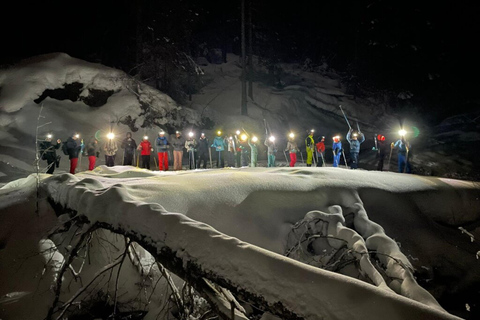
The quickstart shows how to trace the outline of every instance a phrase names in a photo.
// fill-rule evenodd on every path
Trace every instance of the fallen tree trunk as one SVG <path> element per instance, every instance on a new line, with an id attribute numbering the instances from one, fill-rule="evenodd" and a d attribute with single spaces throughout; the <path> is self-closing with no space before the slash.
<path id="1" fill-rule="evenodd" d="M 126 236 L 138 243 L 148 251 L 169 270 L 182 278 L 198 290 L 202 292 L 203 277 L 229 290 L 237 297 L 284 319 L 445 319 L 458 319 L 457 317 L 396 294 L 354 279 L 310 266 L 228 236 L 219 232 L 208 225 L 191 219 L 182 214 L 170 213 L 158 204 L 147 204 L 136 201 L 129 196 L 125 188 L 115 185 L 110 188 L 99 191 L 98 181 L 80 180 L 70 175 L 61 175 L 49 179 L 46 187 L 53 201 L 84 216 L 90 223 Z"/>

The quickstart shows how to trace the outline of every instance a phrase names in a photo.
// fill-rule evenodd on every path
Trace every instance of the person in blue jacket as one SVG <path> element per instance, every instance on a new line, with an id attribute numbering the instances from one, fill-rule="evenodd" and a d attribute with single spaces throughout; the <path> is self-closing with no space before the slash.
<path id="1" fill-rule="evenodd" d="M 160 131 L 156 140 L 156 147 L 158 156 L 158 160 L 159 170 L 162 171 L 168 171 L 169 166 L 168 165 L 168 146 L 169 144 L 167 138 L 165 137 L 165 133 L 162 129 L 162 131 Z"/>
<path id="2" fill-rule="evenodd" d="M 342 144 L 339 136 L 335 136 L 334 138 L 333 136 L 333 143 L 332 147 L 333 155 L 333 167 L 338 167 L 339 165 L 340 160 L 342 152 Z"/>
<path id="3" fill-rule="evenodd" d="M 398 172 L 401 173 L 411 173 L 411 169 L 408 157 L 410 146 L 409 141 L 408 143 L 403 135 L 401 139 L 397 140 L 394 145 L 393 141 L 391 145 L 392 150 L 394 148 L 398 148 Z"/>
<path id="4" fill-rule="evenodd" d="M 223 168 L 224 166 L 224 158 L 225 142 L 221 131 L 218 131 L 216 136 L 211 147 L 214 148 L 217 153 L 216 158 L 217 158 L 217 162 L 216 163 L 217 168 Z"/>
<path id="5" fill-rule="evenodd" d="M 354 133 L 352 128 L 351 128 L 347 134 L 346 138 L 350 145 L 350 156 L 352 161 L 351 165 L 351 169 L 357 169 L 358 167 L 358 161 L 360 149 L 360 145 L 365 141 L 365 137 L 364 134 L 359 131 Z"/>

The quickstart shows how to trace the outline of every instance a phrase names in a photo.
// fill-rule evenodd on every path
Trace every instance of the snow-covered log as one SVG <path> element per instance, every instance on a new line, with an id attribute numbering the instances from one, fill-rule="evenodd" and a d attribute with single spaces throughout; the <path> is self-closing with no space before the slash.
<path id="1" fill-rule="evenodd" d="M 193 220 L 182 214 L 169 212 L 159 204 L 142 202 L 132 197 L 124 186 L 114 184 L 106 188 L 97 180 L 90 178 L 83 179 L 67 174 L 53 177 L 46 182 L 46 189 L 54 201 L 88 219 L 90 223 L 122 234 L 139 243 L 167 268 L 194 285 L 205 278 L 229 290 L 236 296 L 285 319 L 446 319 L 456 319 L 455 316 L 410 299 L 357 280 L 307 265 L 224 234 L 206 224 Z"/>

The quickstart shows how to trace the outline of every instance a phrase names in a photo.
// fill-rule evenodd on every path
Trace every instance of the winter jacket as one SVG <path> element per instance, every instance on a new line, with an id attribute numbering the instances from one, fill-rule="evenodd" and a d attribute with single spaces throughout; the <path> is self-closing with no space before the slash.
<path id="1" fill-rule="evenodd" d="M 232 139 L 226 139 L 225 144 L 226 144 L 228 148 L 228 152 L 230 152 L 234 153 L 236 150 L 235 146 L 235 142 L 232 137 Z"/>
<path id="2" fill-rule="evenodd" d="M 133 154 L 135 150 L 137 147 L 137 145 L 134 139 L 132 138 L 126 138 L 122 141 L 121 148 L 124 149 L 125 149 L 125 153 L 128 154 Z"/>
<path id="3" fill-rule="evenodd" d="M 248 145 L 250 146 L 251 150 L 251 154 L 252 158 L 254 157 L 256 158 L 258 154 L 258 150 L 257 143 L 254 143 L 250 141 L 252 140 L 248 140 Z"/>
<path id="4" fill-rule="evenodd" d="M 389 146 L 385 141 L 379 140 L 377 142 L 379 153 L 381 155 L 387 154 L 389 149 Z"/>
<path id="5" fill-rule="evenodd" d="M 157 152 L 166 152 L 168 151 L 168 147 L 169 143 L 167 138 L 165 137 L 157 137 L 156 142 L 156 148 Z M 149 143 L 150 145 L 150 142 Z"/>
<path id="6" fill-rule="evenodd" d="M 176 135 L 172 137 L 170 137 L 170 143 L 173 147 L 174 151 L 183 151 L 183 149 L 185 145 L 185 139 L 183 136 L 177 137 Z"/>
<path id="7" fill-rule="evenodd" d="M 401 154 L 405 155 L 407 151 L 407 148 L 410 148 L 410 146 L 408 142 L 404 141 L 401 140 L 403 139 L 399 139 L 399 140 L 395 142 L 394 147 L 397 148 L 398 148 L 398 153 Z"/>
<path id="8" fill-rule="evenodd" d="M 141 155 L 149 155 L 151 154 L 151 150 L 152 148 L 151 143 L 147 140 L 143 140 L 138 147 L 138 151 L 139 149 L 141 151 Z"/>
<path id="9" fill-rule="evenodd" d="M 265 146 L 267 146 L 267 150 L 268 154 L 273 155 L 271 154 L 275 154 L 276 150 L 275 143 L 271 141 L 267 138 L 264 143 Z"/>
<path id="10" fill-rule="evenodd" d="M 41 142 L 39 147 L 40 151 L 39 157 L 40 156 L 42 160 L 46 160 L 52 162 L 52 161 L 56 161 L 57 156 L 56 155 L 56 149 L 59 149 L 60 145 L 60 144 L 56 143 L 58 144 L 53 145 L 51 141 L 45 141 Z"/>
<path id="11" fill-rule="evenodd" d="M 198 150 L 199 154 L 208 154 L 209 142 L 207 138 L 200 138 L 198 141 Z"/>
<path id="12" fill-rule="evenodd" d="M 305 144 L 307 148 L 311 148 L 313 149 L 314 147 L 314 143 L 315 145 L 313 137 L 309 135 L 305 140 Z"/>
<path id="13" fill-rule="evenodd" d="M 194 151 L 197 145 L 196 139 L 194 138 L 190 138 L 185 141 L 185 147 L 187 150 L 187 152 Z"/>
<path id="14" fill-rule="evenodd" d="M 317 152 L 318 152 L 322 153 L 325 152 L 325 146 L 324 142 L 321 141 L 316 144 L 316 148 Z"/>
<path id="15" fill-rule="evenodd" d="M 100 151 L 98 143 L 97 142 L 96 144 L 94 139 L 93 141 L 91 141 L 87 144 L 86 151 L 87 156 L 94 156 L 98 157 L 99 155 L 99 151 Z"/>
<path id="16" fill-rule="evenodd" d="M 346 138 L 350 145 L 350 153 L 359 153 L 360 151 L 360 144 L 364 142 L 365 141 L 365 137 L 363 133 L 359 133 L 357 140 L 351 139 L 351 132 L 350 130 L 347 134 Z"/>
<path id="17" fill-rule="evenodd" d="M 117 143 L 113 140 L 108 140 L 104 145 L 104 151 L 106 156 L 114 156 L 118 150 L 118 148 Z"/>
<path id="18" fill-rule="evenodd" d="M 70 159 L 78 158 L 79 153 L 81 149 L 81 145 L 78 145 L 76 141 L 71 137 L 69 137 L 65 142 L 68 154 Z"/>
<path id="19" fill-rule="evenodd" d="M 289 153 L 297 153 L 299 151 L 298 147 L 296 143 L 292 141 L 288 141 L 287 144 L 287 149 L 286 147 L 285 151 L 289 151 Z"/>
<path id="20" fill-rule="evenodd" d="M 213 144 L 212 143 L 211 147 L 214 147 L 216 151 L 223 151 L 225 150 L 225 146 L 224 139 L 221 137 L 217 137 L 219 136 L 215 137 Z"/>
<path id="21" fill-rule="evenodd" d="M 335 155 L 342 152 L 342 145 L 341 141 L 337 142 L 334 142 L 332 146 L 332 148 L 334 155 Z"/>

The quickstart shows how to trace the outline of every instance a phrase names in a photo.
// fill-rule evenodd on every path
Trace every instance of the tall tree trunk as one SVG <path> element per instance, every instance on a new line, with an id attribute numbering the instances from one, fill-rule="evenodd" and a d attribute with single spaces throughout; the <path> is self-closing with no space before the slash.
<path id="1" fill-rule="evenodd" d="M 241 3 L 241 57 L 242 73 L 241 77 L 242 83 L 241 109 L 241 115 L 248 115 L 247 106 L 247 99 L 246 76 L 246 52 L 245 29 L 245 0 L 242 0 Z"/>
<path id="2" fill-rule="evenodd" d="M 142 0 L 136 0 L 136 52 L 135 56 L 136 60 L 136 66 L 138 67 L 140 64 L 142 60 L 142 25 L 141 20 L 142 22 Z"/>
<path id="3" fill-rule="evenodd" d="M 253 51 L 253 35 L 252 14 L 252 0 L 249 0 L 249 9 L 248 7 L 249 15 L 248 17 L 249 21 L 248 25 L 249 31 L 249 40 L 248 61 L 248 95 L 250 99 L 254 100 L 253 95 L 253 72 L 254 74 L 253 65 L 253 57 L 252 59 Z"/>

